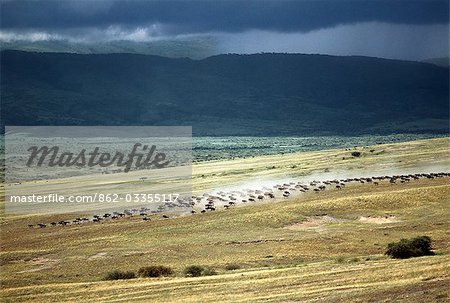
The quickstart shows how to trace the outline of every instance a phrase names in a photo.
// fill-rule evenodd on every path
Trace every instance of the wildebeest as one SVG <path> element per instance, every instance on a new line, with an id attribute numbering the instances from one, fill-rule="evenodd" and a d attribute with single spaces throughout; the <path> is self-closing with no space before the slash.
<path id="1" fill-rule="evenodd" d="M 179 200 L 177 205 L 173 203 L 167 203 L 163 206 L 158 207 L 158 210 L 153 210 L 143 207 L 139 209 L 125 210 L 121 213 L 114 211 L 112 216 L 108 213 L 101 215 L 94 215 L 92 222 L 99 222 L 107 218 L 116 219 L 127 215 L 131 216 L 134 213 L 142 215 L 144 221 L 151 220 L 147 217 L 147 210 L 151 213 L 163 212 L 166 207 L 177 206 L 187 207 L 193 215 L 197 212 L 191 207 L 198 203 L 206 202 L 205 207 L 200 213 L 204 213 L 208 210 L 212 211 L 216 210 L 215 201 L 222 205 L 225 204 L 223 208 L 228 208 L 240 202 L 245 203 L 249 201 L 254 202 L 257 200 L 262 200 L 267 197 L 276 198 L 275 192 L 278 188 L 286 199 L 297 191 L 304 192 L 309 189 L 309 185 L 314 186 L 313 191 L 318 192 L 326 189 L 326 185 L 334 185 L 336 189 L 343 189 L 346 183 L 356 182 L 361 183 L 371 183 L 378 187 L 380 181 L 387 180 L 392 184 L 399 183 L 405 183 L 427 178 L 430 179 L 449 177 L 450 173 L 418 173 L 416 174 L 392 175 L 366 177 L 328 180 L 320 181 L 313 181 L 309 183 L 299 182 L 292 182 L 280 184 L 255 190 L 249 189 L 226 192 L 219 192 L 215 194 L 208 194 L 206 193 L 201 196 L 194 196 L 183 200 Z M 82 218 L 78 217 L 73 220 L 35 224 L 28 224 L 28 228 L 38 227 L 43 228 L 50 225 L 52 226 L 84 223 L 86 221 L 91 221 L 87 218 Z M 169 218 L 166 214 L 162 218 Z"/>

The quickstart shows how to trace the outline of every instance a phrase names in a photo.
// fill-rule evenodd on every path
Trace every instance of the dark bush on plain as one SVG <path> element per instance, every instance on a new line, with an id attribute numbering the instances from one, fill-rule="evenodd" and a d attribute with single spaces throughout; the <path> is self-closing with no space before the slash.
<path id="1" fill-rule="evenodd" d="M 153 266 L 149 266 L 140 268 L 138 271 L 139 276 L 144 277 L 152 277 L 169 276 L 173 274 L 174 274 L 174 272 L 172 268 L 165 266 L 160 265 L 157 265 Z"/>
<path id="2" fill-rule="evenodd" d="M 136 277 L 135 273 L 131 271 L 126 271 L 128 272 L 118 270 L 114 270 L 116 271 L 108 272 L 103 279 L 104 280 L 111 280 L 128 279 L 132 279 Z"/>
<path id="3" fill-rule="evenodd" d="M 204 267 L 197 265 L 192 265 L 185 268 L 184 273 L 186 276 L 197 277 L 201 276 L 203 272 L 205 269 Z"/>
<path id="4" fill-rule="evenodd" d="M 434 255 L 431 246 L 431 238 L 427 236 L 421 236 L 416 238 L 408 239 L 402 239 L 398 242 L 394 242 L 389 244 L 387 250 L 385 254 L 393 258 L 402 259 L 430 255 Z"/>
<path id="5" fill-rule="evenodd" d="M 206 276 L 216 275 L 217 273 L 213 268 L 205 267 L 198 265 L 193 265 L 186 267 L 183 272 L 185 276 L 189 277 L 193 277 Z"/>
<path id="6" fill-rule="evenodd" d="M 355 151 L 350 154 L 355 157 L 360 157 L 361 156 L 361 152 Z"/>

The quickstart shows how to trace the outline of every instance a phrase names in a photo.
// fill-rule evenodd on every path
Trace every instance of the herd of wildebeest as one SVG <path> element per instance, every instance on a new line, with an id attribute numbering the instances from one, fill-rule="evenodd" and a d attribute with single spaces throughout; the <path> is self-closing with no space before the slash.
<path id="1" fill-rule="evenodd" d="M 187 197 L 179 197 L 176 204 L 172 201 L 167 201 L 156 210 L 152 210 L 146 207 L 142 207 L 139 209 L 127 209 L 121 212 L 116 211 L 99 215 L 95 215 L 89 218 L 85 217 L 79 217 L 69 220 L 64 220 L 47 223 L 29 224 L 28 227 L 33 228 L 45 228 L 51 226 L 57 226 L 76 225 L 86 223 L 99 223 L 110 220 L 117 220 L 121 218 L 128 217 L 138 216 L 142 217 L 142 221 L 151 221 L 150 214 L 159 216 L 163 219 L 171 218 L 166 214 L 162 214 L 166 209 L 175 207 L 189 209 L 191 214 L 201 213 L 205 213 L 209 211 L 215 211 L 220 207 L 227 209 L 241 203 L 248 203 L 266 200 L 275 200 L 289 197 L 293 195 L 312 191 L 318 193 L 327 189 L 335 189 L 339 190 L 343 189 L 346 185 L 354 183 L 378 185 L 382 182 L 389 182 L 390 184 L 403 183 L 421 179 L 430 179 L 450 177 L 450 173 L 439 172 L 441 173 L 423 173 L 396 175 L 390 176 L 368 177 L 340 179 L 321 181 L 301 182 L 292 182 L 274 185 L 270 188 L 266 187 L 256 190 L 251 189 L 237 190 L 226 192 L 221 191 L 211 194 L 206 193 L 202 195 Z"/>

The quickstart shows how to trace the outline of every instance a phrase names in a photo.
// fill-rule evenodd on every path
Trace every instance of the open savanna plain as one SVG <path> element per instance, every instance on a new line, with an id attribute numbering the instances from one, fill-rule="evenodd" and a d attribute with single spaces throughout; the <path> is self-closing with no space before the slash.
<path id="1" fill-rule="evenodd" d="M 309 192 L 280 200 L 240 205 L 221 211 L 176 216 L 166 219 L 154 214 L 151 221 L 144 221 L 137 216 L 97 223 L 41 228 L 30 228 L 26 225 L 68 219 L 75 215 L 20 215 L 2 214 L 1 229 L 1 296 L 4 302 L 315 302 L 446 302 L 450 300 L 448 293 L 450 258 L 450 179 L 445 177 L 392 184 L 382 180 L 377 187 L 373 184 L 350 184 L 341 190 L 331 189 L 319 192 Z M 348 150 L 333 150 L 200 163 L 193 166 L 193 191 L 201 192 L 261 179 L 304 178 L 347 174 L 373 176 L 395 173 L 448 170 L 448 138 L 358 148 L 362 155 L 353 158 Z M 393 260 L 384 255 L 387 243 L 421 235 L 431 236 L 435 255 L 404 260 Z M 114 281 L 101 281 L 105 274 L 113 270 L 136 271 L 142 266 L 165 265 L 175 269 L 174 276 L 161 278 L 142 278 Z M 213 268 L 218 275 L 198 277 L 183 277 L 184 267 L 195 264 Z M 229 264 L 237 265 L 235 270 L 226 270 Z"/>

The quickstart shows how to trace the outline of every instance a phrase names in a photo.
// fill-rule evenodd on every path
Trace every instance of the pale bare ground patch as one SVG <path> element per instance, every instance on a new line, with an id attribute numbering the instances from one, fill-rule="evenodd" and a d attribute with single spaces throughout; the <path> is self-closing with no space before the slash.
<path id="1" fill-rule="evenodd" d="M 327 215 L 322 215 L 324 216 L 320 216 L 308 217 L 304 220 L 300 222 L 292 224 L 288 226 L 284 227 L 285 228 L 292 230 L 312 230 L 310 229 L 319 230 L 325 230 L 325 225 L 336 223 L 346 222 L 350 222 L 352 220 L 338 218 Z"/>
<path id="2" fill-rule="evenodd" d="M 333 217 L 328 215 L 323 215 L 321 216 L 306 217 L 305 220 L 283 227 L 292 230 L 308 230 L 325 231 L 327 227 L 331 226 L 333 224 L 349 222 L 363 223 L 376 224 L 382 224 L 397 223 L 402 221 L 394 215 L 380 216 L 360 216 L 358 219 L 354 220 Z"/>
<path id="3" fill-rule="evenodd" d="M 363 223 L 380 224 L 396 223 L 401 221 L 395 216 L 391 215 L 389 216 L 379 217 L 375 217 L 367 216 L 369 217 L 363 216 L 362 215 L 359 219 L 359 221 Z"/>
<path id="4" fill-rule="evenodd" d="M 52 267 L 57 263 L 58 263 L 62 260 L 58 259 L 42 257 L 37 257 L 27 261 L 23 261 L 29 266 L 34 267 L 32 268 L 27 270 L 23 270 L 16 273 L 28 273 L 35 272 L 51 268 Z"/>
<path id="5" fill-rule="evenodd" d="M 86 260 L 90 261 L 100 259 L 107 258 L 108 256 L 109 255 L 105 252 L 100 252 L 96 254 L 91 256 Z"/>

